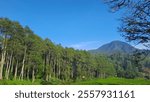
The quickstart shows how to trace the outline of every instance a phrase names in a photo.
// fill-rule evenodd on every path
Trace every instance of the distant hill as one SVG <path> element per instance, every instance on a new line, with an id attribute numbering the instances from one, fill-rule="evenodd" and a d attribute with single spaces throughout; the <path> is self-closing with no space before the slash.
<path id="1" fill-rule="evenodd" d="M 109 43 L 102 46 L 97 49 L 93 50 L 89 50 L 89 52 L 94 54 L 99 53 L 110 55 L 116 53 L 122 53 L 127 54 L 131 53 L 136 50 L 138 50 L 138 49 L 132 46 L 127 43 L 120 41 L 113 41 Z"/>

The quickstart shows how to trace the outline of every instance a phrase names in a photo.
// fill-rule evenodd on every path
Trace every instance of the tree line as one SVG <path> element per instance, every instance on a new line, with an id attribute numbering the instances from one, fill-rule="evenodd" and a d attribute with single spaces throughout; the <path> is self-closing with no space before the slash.
<path id="1" fill-rule="evenodd" d="M 20 22 L 13 21 L 7 18 L 0 18 L 0 80 L 31 80 L 33 83 L 35 80 L 39 80 L 48 82 L 52 80 L 52 79 L 56 80 L 60 80 L 64 82 L 69 82 L 79 80 L 84 80 L 96 78 L 118 77 L 129 78 L 145 77 L 150 78 L 150 68 L 149 70 L 150 62 L 150 57 L 144 58 L 145 54 L 137 52 L 129 55 L 118 53 L 113 54 L 109 56 L 98 54 L 91 54 L 87 51 L 83 50 L 76 50 L 72 48 L 65 48 L 60 45 L 54 44 L 49 38 L 43 39 L 38 36 L 27 26 L 24 27 L 18 23 Z"/>
<path id="2" fill-rule="evenodd" d="M 92 55 L 88 52 L 83 50 L 76 50 L 72 48 L 63 48 L 59 43 L 58 45 L 54 44 L 51 40 L 47 38 L 43 40 L 43 39 L 38 36 L 27 26 L 23 27 L 19 22 L 10 20 L 11 19 L 5 18 L 0 18 L 0 79 L 3 80 L 3 79 L 10 80 L 32 80 L 33 83 L 36 79 L 44 80 L 45 81 L 49 81 L 53 78 L 54 79 L 58 79 L 64 81 L 71 81 L 88 79 L 93 78 L 104 78 L 110 76 L 115 76 L 115 69 L 113 64 L 106 56 L 100 55 Z"/>
<path id="3" fill-rule="evenodd" d="M 109 56 L 109 58 L 113 61 L 115 68 L 117 77 L 128 78 L 128 79 L 133 78 L 131 79 L 138 78 L 143 78 L 150 79 L 150 56 L 147 54 L 149 54 L 149 50 L 137 50 L 129 54 L 119 53 L 115 53 Z"/>

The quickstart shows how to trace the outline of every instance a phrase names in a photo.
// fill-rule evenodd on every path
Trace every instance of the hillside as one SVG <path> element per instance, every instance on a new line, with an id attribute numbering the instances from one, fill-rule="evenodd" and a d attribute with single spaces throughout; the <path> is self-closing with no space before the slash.
<path id="1" fill-rule="evenodd" d="M 107 44 L 103 45 L 97 49 L 88 51 L 95 54 L 96 53 L 100 53 L 110 55 L 115 53 L 119 53 L 117 52 L 122 53 L 128 54 L 131 53 L 136 50 L 137 50 L 137 49 L 127 43 L 120 41 L 113 41 Z"/>

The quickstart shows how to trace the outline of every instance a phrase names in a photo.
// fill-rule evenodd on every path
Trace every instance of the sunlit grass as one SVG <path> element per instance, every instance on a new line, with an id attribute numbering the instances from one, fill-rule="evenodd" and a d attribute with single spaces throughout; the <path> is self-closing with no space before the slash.
<path id="1" fill-rule="evenodd" d="M 37 81 L 36 79 L 33 83 L 31 80 L 0 80 L 0 85 L 59 85 L 63 83 L 59 80 L 57 79 L 51 79 L 50 81 L 46 81 L 39 79 Z"/>
<path id="2" fill-rule="evenodd" d="M 118 78 L 109 78 L 105 79 L 94 79 L 83 81 L 79 81 L 71 84 L 76 85 L 150 85 L 150 80 L 140 79 L 132 79 Z"/>
<path id="3" fill-rule="evenodd" d="M 108 78 L 104 79 L 93 79 L 81 81 L 71 82 L 63 82 L 59 80 L 52 79 L 52 80 L 47 82 L 47 81 L 36 80 L 33 82 L 30 80 L 22 80 L 24 81 L 18 80 L 0 80 L 0 85 L 69 85 L 67 84 L 71 85 L 69 84 L 74 85 L 150 85 L 150 80 L 142 79 L 133 79 L 117 78 Z"/>

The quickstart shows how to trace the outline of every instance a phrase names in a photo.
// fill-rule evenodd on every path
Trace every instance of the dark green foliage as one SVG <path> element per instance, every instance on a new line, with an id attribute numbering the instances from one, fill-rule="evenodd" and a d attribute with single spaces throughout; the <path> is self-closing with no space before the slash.
<path id="1" fill-rule="evenodd" d="M 0 39 L 1 43 L 0 56 L 1 63 L 0 64 L 1 77 L 0 79 L 11 80 L 28 80 L 34 83 L 37 80 L 41 80 L 41 84 L 53 84 L 59 82 L 58 80 L 62 81 L 62 83 L 74 81 L 79 80 L 84 80 L 94 78 L 104 78 L 110 76 L 114 76 L 115 74 L 115 70 L 113 65 L 111 61 L 110 62 L 106 56 L 94 56 L 89 53 L 90 52 L 79 50 L 75 50 L 72 48 L 64 48 L 60 45 L 56 45 L 48 39 L 43 40 L 38 36 L 28 27 L 22 27 L 18 22 L 12 21 L 6 18 L 0 18 Z"/>
<path id="2" fill-rule="evenodd" d="M 149 64 L 150 64 L 149 56 L 145 56 L 148 54 L 145 55 L 145 52 L 137 50 L 137 51 L 134 52 L 130 54 L 117 53 L 110 56 L 109 56 L 110 58 L 113 62 L 115 66 L 117 75 L 118 77 L 131 78 L 133 79 L 139 77 L 144 77 L 146 73 L 149 73 L 148 69 L 150 68 Z"/>

